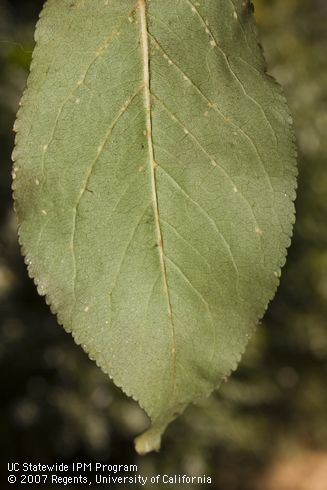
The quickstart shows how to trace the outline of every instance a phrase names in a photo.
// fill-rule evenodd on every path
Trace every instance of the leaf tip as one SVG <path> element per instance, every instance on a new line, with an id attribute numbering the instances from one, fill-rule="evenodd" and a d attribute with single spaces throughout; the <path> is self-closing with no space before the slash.
<path id="1" fill-rule="evenodd" d="M 162 431 L 157 428 L 153 426 L 147 430 L 139 436 L 134 440 L 136 452 L 141 455 L 144 455 L 150 452 L 154 451 L 158 452 L 160 450 L 161 442 Z"/>

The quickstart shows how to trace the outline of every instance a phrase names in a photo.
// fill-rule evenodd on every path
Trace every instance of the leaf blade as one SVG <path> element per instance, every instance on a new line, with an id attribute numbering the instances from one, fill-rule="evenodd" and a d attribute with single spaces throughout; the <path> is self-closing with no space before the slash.
<path id="1" fill-rule="evenodd" d="M 237 364 L 250 335 L 277 287 L 279 272 L 284 260 L 294 219 L 295 161 L 287 108 L 275 83 L 265 73 L 265 65 L 253 31 L 253 24 L 241 2 L 210 2 L 197 6 L 189 0 L 111 3 L 102 2 L 74 2 L 48 0 L 37 31 L 37 45 L 29 84 L 18 119 L 14 190 L 20 229 L 20 238 L 29 268 L 41 294 L 45 294 L 59 320 L 106 373 L 147 411 L 153 422 L 153 429 L 137 442 L 140 453 L 158 447 L 161 433 L 169 422 L 191 402 L 208 395 Z"/>

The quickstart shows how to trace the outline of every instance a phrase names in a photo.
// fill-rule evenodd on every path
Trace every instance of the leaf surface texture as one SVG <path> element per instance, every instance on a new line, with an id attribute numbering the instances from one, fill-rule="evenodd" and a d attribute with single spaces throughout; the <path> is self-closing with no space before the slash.
<path id="1" fill-rule="evenodd" d="M 139 453 L 158 448 L 163 429 L 190 403 L 208 395 L 237 366 L 248 339 L 275 292 L 292 231 L 296 177 L 295 154 L 291 121 L 280 87 L 266 73 L 249 5 L 241 0 L 121 0 L 47 0 L 38 25 L 31 72 L 16 123 L 17 142 L 14 154 L 14 191 L 20 238 L 29 272 L 59 320 L 79 344 L 126 393 L 136 399 L 151 417 L 153 427 L 136 441 Z"/>

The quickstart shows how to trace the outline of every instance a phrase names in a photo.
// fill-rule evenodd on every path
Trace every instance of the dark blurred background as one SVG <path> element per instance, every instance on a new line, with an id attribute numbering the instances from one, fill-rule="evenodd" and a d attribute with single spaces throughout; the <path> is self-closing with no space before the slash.
<path id="1" fill-rule="evenodd" d="M 205 474 L 213 476 L 212 488 L 219 490 L 327 490 L 327 241 L 327 171 L 327 0 L 255 0 L 255 9 L 269 70 L 284 87 L 294 119 L 299 149 L 299 184 L 294 238 L 278 292 L 248 349 L 238 370 L 219 392 L 198 406 L 191 407 L 167 431 L 160 454 L 138 457 L 133 450 L 133 437 L 145 428 L 148 420 L 136 404 L 120 393 L 56 322 L 27 275 L 16 241 L 16 224 L 11 201 L 11 154 L 14 137 L 12 129 L 20 97 L 25 84 L 33 47 L 34 25 L 43 4 L 42 0 L 0 0 L 0 236 L 0 291 L 1 473 L 5 475 L 8 461 L 40 461 L 44 462 L 101 461 L 112 463 L 137 463 L 142 474 L 172 473 Z"/>

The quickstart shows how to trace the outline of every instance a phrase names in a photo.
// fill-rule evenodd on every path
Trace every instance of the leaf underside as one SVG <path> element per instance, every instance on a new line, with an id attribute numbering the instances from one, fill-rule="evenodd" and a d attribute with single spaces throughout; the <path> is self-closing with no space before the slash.
<path id="1" fill-rule="evenodd" d="M 275 293 L 292 231 L 296 180 L 295 150 L 290 116 L 280 88 L 266 72 L 249 4 L 240 0 L 47 0 L 36 30 L 36 43 L 31 72 L 15 126 L 17 137 L 14 153 L 13 186 L 21 243 L 30 275 L 62 325 L 109 376 L 144 408 L 152 420 L 152 428 L 137 440 L 137 450 L 142 453 L 159 448 L 161 435 L 167 425 L 190 403 L 208 395 L 237 366 L 249 337 Z"/>

